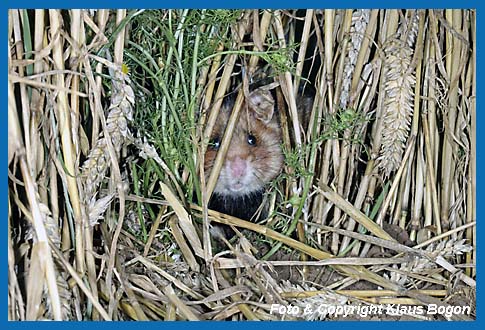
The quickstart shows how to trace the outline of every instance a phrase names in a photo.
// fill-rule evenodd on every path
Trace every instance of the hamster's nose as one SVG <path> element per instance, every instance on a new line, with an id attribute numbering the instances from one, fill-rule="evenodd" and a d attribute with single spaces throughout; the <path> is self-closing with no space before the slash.
<path id="1" fill-rule="evenodd" d="M 231 161 L 229 165 L 232 176 L 238 178 L 244 176 L 246 171 L 247 165 L 247 164 L 246 160 L 239 157 L 236 157 Z"/>

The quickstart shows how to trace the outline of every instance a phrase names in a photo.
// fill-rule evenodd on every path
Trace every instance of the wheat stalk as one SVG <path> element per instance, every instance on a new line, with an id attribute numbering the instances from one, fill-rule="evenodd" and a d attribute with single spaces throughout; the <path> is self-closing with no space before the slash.
<path id="1" fill-rule="evenodd" d="M 403 155 L 410 128 L 411 119 L 414 107 L 414 92 L 415 78 L 414 69 L 411 64 L 413 53 L 412 48 L 417 31 L 417 14 L 406 32 L 401 26 L 397 33 L 386 45 L 384 49 L 385 59 L 384 57 L 385 86 L 384 86 L 386 97 L 384 104 L 382 139 L 382 144 L 378 161 L 378 165 L 381 170 L 387 177 L 401 165 Z"/>
<path id="2" fill-rule="evenodd" d="M 340 108 L 346 108 L 349 100 L 351 84 L 353 75 L 361 47 L 370 18 L 370 10 L 359 10 L 361 9 L 353 11 L 352 15 L 350 33 L 350 42 L 348 45 L 348 57 L 345 58 L 345 65 L 343 71 L 343 75 L 342 90 L 340 96 Z"/>
<path id="3" fill-rule="evenodd" d="M 106 126 L 114 148 L 118 155 L 123 146 L 131 140 L 131 135 L 128 124 L 133 118 L 134 93 L 129 84 L 130 82 L 128 75 L 119 66 L 112 70 L 112 89 L 113 93 L 106 122 Z M 109 205 L 112 195 L 106 196 L 108 200 L 97 195 L 100 184 L 105 180 L 105 174 L 110 166 L 110 156 L 108 150 L 106 137 L 101 134 L 86 160 L 83 164 L 81 170 L 81 174 L 83 185 L 85 203 L 88 205 L 89 223 L 92 227 L 96 223 Z M 96 197 L 101 198 L 96 201 Z"/>

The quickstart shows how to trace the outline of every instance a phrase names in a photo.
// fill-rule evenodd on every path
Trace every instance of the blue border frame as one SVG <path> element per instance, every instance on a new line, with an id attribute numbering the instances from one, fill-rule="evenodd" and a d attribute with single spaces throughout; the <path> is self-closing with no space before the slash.
<path id="1" fill-rule="evenodd" d="M 275 9 L 294 8 L 399 8 L 476 8 L 480 7 L 480 1 L 463 0 L 463 1 L 450 0 L 434 1 L 426 1 L 412 0 L 406 1 L 372 0 L 366 1 L 348 0 L 332 1 L 302 0 L 298 1 L 292 0 L 247 0 L 243 2 L 232 0 L 213 0 L 209 2 L 202 2 L 195 0 L 151 1 L 147 0 L 135 1 L 129 1 L 125 0 L 117 1 L 98 1 L 86 0 L 81 3 L 75 4 L 82 4 L 82 8 L 180 8 L 198 8 L 202 9 L 221 8 L 228 8 L 232 9 L 241 8 L 271 8 Z M 33 0 L 4 0 L 2 4 L 7 8 L 78 8 L 78 6 L 72 6 L 68 1 L 50 0 L 46 0 L 41 2 Z"/>
<path id="2" fill-rule="evenodd" d="M 74 3 L 85 8 L 222 8 L 319 8 L 327 7 L 350 8 L 477 8 L 477 95 L 482 85 L 483 70 L 480 64 L 484 36 L 481 32 L 481 1 L 418 1 L 414 0 L 393 2 L 389 1 L 358 1 L 352 0 L 330 1 L 302 0 L 304 1 L 274 0 L 248 0 L 241 2 L 232 0 L 226 1 L 218 0 L 208 3 L 195 0 L 153 1 L 99 1 L 86 0 L 81 3 Z M 256 329 L 277 327 L 281 329 L 290 329 L 296 326 L 306 329 L 332 328 L 350 328 L 358 325 L 354 322 L 300 322 L 296 325 L 292 322 L 280 322 L 276 323 L 262 322 L 198 322 L 193 324 L 188 322 L 151 322 L 147 323 L 133 322 L 71 322 L 67 324 L 63 322 L 46 323 L 38 322 L 7 322 L 8 270 L 6 266 L 1 275 L 4 285 L 2 289 L 3 297 L 0 310 L 4 310 L 4 317 L 1 321 L 2 327 L 27 329 L 31 326 L 39 327 L 60 328 L 68 327 L 74 329 L 92 327 L 120 328 L 147 327 L 155 329 L 161 327 L 171 329 L 202 329 L 210 327 L 214 329 L 236 329 L 242 327 L 248 327 Z M 403 321 L 390 323 L 384 322 L 368 322 L 360 323 L 359 327 L 378 329 L 385 329 L 391 326 L 397 329 L 405 329 L 409 327 L 419 327 L 449 329 L 454 329 L 459 326 L 465 326 L 469 329 L 483 328 L 483 316 L 479 313 L 475 322 L 468 322 L 464 325 L 453 322 L 425 322 Z M 1 22 L 4 29 L 8 27 L 8 8 L 73 8 L 70 3 L 63 1 L 4 0 L 0 2 L 1 10 Z M 485 177 L 480 170 L 480 165 L 485 165 L 482 150 L 485 146 L 479 143 L 480 139 L 485 139 L 485 131 L 481 130 L 485 120 L 485 113 L 477 111 L 477 196 L 481 196 L 484 191 L 482 183 Z M 0 141 L 2 162 L 7 160 L 8 123 L 7 116 L 7 85 L 0 89 L 4 105 L 3 118 L 0 122 L 0 130 L 2 137 Z M 8 207 L 7 203 L 8 183 L 7 172 L 3 172 L 1 177 L 6 186 L 1 186 L 1 213 L 7 217 Z M 477 312 L 484 310 L 479 307 L 479 301 L 483 301 L 481 288 L 482 276 L 478 276 L 477 305 Z M 5 249 L 0 250 L 1 261 L 3 265 L 7 266 L 7 250 L 4 244 Z M 484 208 L 477 198 L 477 219 L 481 218 Z M 7 44 L 4 40 L 3 45 L 4 49 L 3 54 L 5 61 L 8 50 Z M 479 97 L 477 103 L 477 110 L 485 104 Z M 5 63 L 1 70 L 7 75 L 7 67 Z M 481 265 L 477 263 L 477 273 L 480 273 Z M 476 240 L 480 242 L 481 231 L 478 231 L 480 235 Z M 478 248 L 477 255 L 481 254 Z"/>

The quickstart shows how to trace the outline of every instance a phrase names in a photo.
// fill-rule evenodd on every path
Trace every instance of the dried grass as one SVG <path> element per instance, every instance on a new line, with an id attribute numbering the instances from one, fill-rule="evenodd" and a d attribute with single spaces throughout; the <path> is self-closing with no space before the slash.
<path id="1" fill-rule="evenodd" d="M 419 319 L 471 319 L 475 317 L 476 209 L 476 41 L 475 10 L 349 10 L 268 10 L 139 10 L 9 10 L 9 129 L 8 320 L 224 320 L 335 319 L 331 314 L 281 315 L 271 313 L 272 304 L 301 306 L 329 304 L 334 306 L 386 304 L 451 306 L 457 301 L 472 307 L 472 315 L 432 316 L 408 316 Z M 276 81 L 286 160 L 284 172 L 268 188 L 269 217 L 253 223 L 207 209 L 249 83 L 262 78 Z M 203 158 L 224 97 L 242 83 L 213 171 L 205 182 Z M 316 92 L 308 129 L 300 125 L 297 94 L 300 88 L 309 89 L 311 83 Z M 233 240 L 211 241 L 210 225 L 216 222 L 231 226 L 237 234 Z M 308 62 L 316 71 L 309 75 Z"/>

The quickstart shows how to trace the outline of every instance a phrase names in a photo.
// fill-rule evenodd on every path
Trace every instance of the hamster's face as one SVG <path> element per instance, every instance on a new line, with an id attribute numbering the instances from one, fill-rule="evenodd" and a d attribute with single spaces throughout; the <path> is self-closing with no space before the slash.
<path id="1" fill-rule="evenodd" d="M 267 183 L 278 175 L 283 165 L 283 154 L 281 148 L 281 129 L 272 107 L 270 113 L 260 108 L 256 110 L 251 106 L 247 107 L 243 105 L 219 176 L 214 192 L 220 195 L 237 197 L 247 195 L 262 190 Z M 214 128 L 211 140 L 206 153 L 204 166 L 206 179 L 208 179 L 221 143 L 225 128 L 232 110 L 231 106 L 226 106 L 220 110 L 216 125 Z M 258 94 L 251 93 L 254 107 L 258 107 Z"/>

